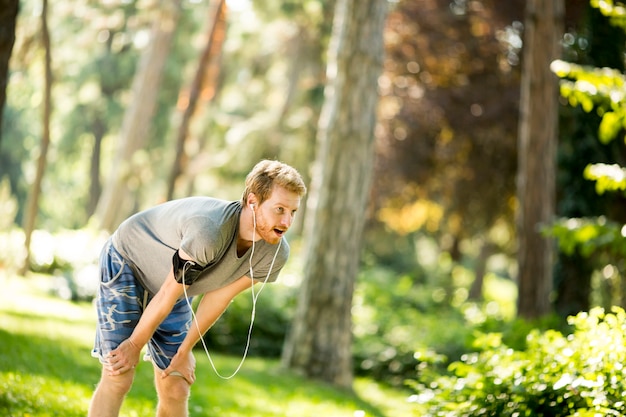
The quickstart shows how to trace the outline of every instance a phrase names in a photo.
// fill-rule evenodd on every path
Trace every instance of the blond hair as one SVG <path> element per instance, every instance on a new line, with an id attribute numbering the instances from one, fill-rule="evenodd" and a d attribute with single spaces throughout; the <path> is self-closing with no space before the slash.
<path id="1" fill-rule="evenodd" d="M 244 191 L 242 197 L 242 203 L 245 207 L 248 201 L 248 196 L 251 192 L 257 197 L 259 205 L 270 197 L 272 190 L 275 185 L 279 186 L 289 191 L 297 194 L 301 197 L 306 193 L 307 189 L 301 176 L 296 169 L 284 163 L 274 160 L 262 160 L 254 166 L 246 178 Z"/>

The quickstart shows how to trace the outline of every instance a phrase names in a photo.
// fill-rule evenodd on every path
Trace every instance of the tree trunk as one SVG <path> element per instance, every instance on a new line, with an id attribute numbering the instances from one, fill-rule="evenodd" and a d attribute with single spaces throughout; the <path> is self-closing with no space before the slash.
<path id="1" fill-rule="evenodd" d="M 560 42 L 563 32 L 564 8 L 563 0 L 529 0 L 526 8 L 524 43 L 524 52 L 521 87 L 518 154 L 518 196 L 519 204 L 517 220 L 519 245 L 518 254 L 518 313 L 521 317 L 532 318 L 549 313 L 551 309 L 550 300 L 552 288 L 553 241 L 542 236 L 540 228 L 550 222 L 554 217 L 556 148 L 558 125 L 558 85 L 556 76 L 550 71 L 550 65 L 553 60 L 560 58 Z"/>
<path id="2" fill-rule="evenodd" d="M 211 91 L 204 100 L 210 100 L 215 94 L 219 72 L 219 66 L 210 64 L 217 62 L 216 58 L 220 55 L 225 38 L 226 20 L 226 0 L 214 0 L 209 12 L 207 41 L 199 62 L 193 82 L 184 99 L 178 101 L 184 101 L 184 111 L 176 142 L 175 157 L 169 178 L 166 199 L 171 200 L 174 196 L 177 180 L 184 172 L 188 159 L 185 152 L 185 144 L 188 136 L 190 123 L 197 107 L 197 103 L 203 91 L 207 89 Z"/>
<path id="3" fill-rule="evenodd" d="M 94 138 L 94 142 L 92 150 L 89 177 L 90 175 L 89 188 L 89 196 L 87 210 L 88 216 L 92 216 L 95 212 L 102 190 L 100 179 L 102 144 L 103 139 L 106 132 L 106 123 L 100 115 L 95 115 L 95 120 L 93 121 L 92 128 Z"/>
<path id="4" fill-rule="evenodd" d="M 366 203 L 369 193 L 373 163 L 373 141 L 378 98 L 377 80 L 382 68 L 383 49 L 382 36 L 386 14 L 386 0 L 339 0 L 336 6 L 332 38 L 330 43 L 324 106 L 319 121 L 318 148 L 309 198 L 310 215 L 305 234 L 310 237 L 307 248 L 305 274 L 298 303 L 297 312 L 283 354 L 283 363 L 309 377 L 323 380 L 341 387 L 351 388 L 353 379 L 351 347 L 352 341 L 352 325 L 351 314 L 353 290 L 358 270 Z"/>
<path id="5" fill-rule="evenodd" d="M 51 45 L 47 19 L 48 5 L 47 0 L 43 0 L 42 5 L 41 18 L 42 42 L 44 50 L 44 90 L 42 124 L 42 136 L 40 150 L 37 165 L 35 179 L 30 191 L 24 218 L 25 247 L 26 253 L 23 265 L 22 264 L 21 275 L 25 274 L 30 269 L 30 246 L 32 234 L 35 227 L 42 183 L 47 161 L 47 157 L 50 139 L 51 97 L 52 84 L 51 53 Z"/>
<path id="6" fill-rule="evenodd" d="M 95 213 L 95 221 L 99 228 L 111 231 L 115 229 L 134 209 L 136 197 L 133 193 L 139 186 L 141 181 L 137 173 L 141 168 L 137 166 L 136 153 L 144 148 L 148 142 L 151 121 L 156 109 L 161 79 L 181 12 L 181 0 L 169 0 L 165 2 L 158 18 L 153 26 L 151 40 L 143 55 L 135 76 L 132 89 L 133 95 L 132 102 L 125 115 L 119 138 L 119 143 L 116 155 L 113 160 L 111 170 Z"/>
<path id="7" fill-rule="evenodd" d="M 487 262 L 489 258 L 494 252 L 493 245 L 488 242 L 483 242 L 479 255 L 476 261 L 475 274 L 475 278 L 470 287 L 468 299 L 474 301 L 483 301 L 483 293 L 484 281 L 487 270 Z"/>
<path id="8" fill-rule="evenodd" d="M 1 140 L 3 110 L 6 99 L 6 89 L 8 84 L 9 76 L 8 72 L 9 66 L 9 62 L 12 52 L 15 40 L 15 35 L 16 23 L 19 6 L 19 0 L 0 0 L 0 142 Z"/>
<path id="9" fill-rule="evenodd" d="M 588 311 L 590 304 L 590 294 L 592 293 L 591 278 L 593 271 L 593 267 L 591 263 L 577 251 L 571 255 L 561 254 L 556 269 L 555 289 L 558 295 L 555 301 L 555 310 L 561 317 L 565 318 L 583 311 Z"/>

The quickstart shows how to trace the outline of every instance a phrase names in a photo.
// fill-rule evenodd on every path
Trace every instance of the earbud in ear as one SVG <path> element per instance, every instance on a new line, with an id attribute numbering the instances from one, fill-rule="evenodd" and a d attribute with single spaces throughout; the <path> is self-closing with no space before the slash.
<path id="1" fill-rule="evenodd" d="M 253 203 L 251 203 L 250 206 L 253 210 L 255 206 L 255 204 Z"/>

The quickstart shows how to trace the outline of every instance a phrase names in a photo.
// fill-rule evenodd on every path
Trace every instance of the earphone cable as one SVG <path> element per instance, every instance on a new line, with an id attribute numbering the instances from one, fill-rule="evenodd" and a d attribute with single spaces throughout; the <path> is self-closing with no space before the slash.
<path id="1" fill-rule="evenodd" d="M 251 283 L 252 305 L 250 324 L 247 335 L 247 339 L 243 355 L 241 360 L 234 372 L 229 376 L 225 376 L 221 375 L 214 363 L 204 340 L 203 334 L 200 329 L 199 323 L 188 297 L 185 282 L 185 278 L 184 274 L 186 269 L 187 262 L 182 272 L 182 282 L 185 299 L 190 310 L 203 347 L 209 361 L 216 375 L 221 378 L 227 380 L 233 378 L 240 370 L 247 356 L 249 350 L 254 322 L 256 314 L 256 305 L 258 298 L 270 276 L 282 242 L 282 237 L 279 241 L 277 249 L 274 255 L 268 272 L 258 292 L 254 292 L 254 276 L 252 264 L 252 259 L 255 250 L 256 226 L 256 217 L 253 210 L 253 231 L 252 246 L 249 261 L 249 267 Z"/>

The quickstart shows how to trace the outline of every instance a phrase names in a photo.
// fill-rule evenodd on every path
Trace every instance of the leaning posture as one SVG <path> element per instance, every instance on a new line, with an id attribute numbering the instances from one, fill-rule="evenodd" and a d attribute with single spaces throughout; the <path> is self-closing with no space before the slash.
<path id="1" fill-rule="evenodd" d="M 145 359 L 153 363 L 155 384 L 158 397 L 157 417 L 187 416 L 190 388 L 195 380 L 195 361 L 192 350 L 203 334 L 213 325 L 236 295 L 258 282 L 274 282 L 289 257 L 289 247 L 284 236 L 291 225 L 306 190 L 302 177 L 294 168 L 279 161 L 262 160 L 247 175 L 242 200 L 228 201 L 207 197 L 191 197 L 170 201 L 138 213 L 124 221 L 105 244 L 100 257 L 100 286 L 96 302 L 98 323 L 92 355 L 100 359 L 102 370 L 100 381 L 94 392 L 89 409 L 89 417 L 118 416 L 124 399 L 131 387 L 141 352 L 146 346 Z M 192 326 L 192 314 L 188 297 L 203 295 L 196 311 L 196 321 Z"/>

